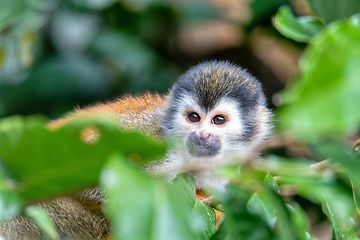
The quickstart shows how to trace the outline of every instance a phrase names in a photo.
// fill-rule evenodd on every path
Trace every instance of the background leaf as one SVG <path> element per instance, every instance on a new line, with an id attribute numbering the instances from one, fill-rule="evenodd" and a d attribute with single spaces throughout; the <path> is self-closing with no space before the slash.
<path id="1" fill-rule="evenodd" d="M 360 12 L 360 2 L 356 0 L 308 0 L 309 3 L 313 10 L 315 14 L 321 18 L 327 23 L 345 18 L 349 18 L 352 15 L 356 13 Z"/>
<path id="2" fill-rule="evenodd" d="M 290 87 L 281 94 L 286 105 L 282 108 L 279 116 L 282 128 L 291 130 L 295 136 L 308 140 L 320 139 L 334 134 L 345 135 L 355 132 L 360 122 L 360 112 L 354 110 L 360 103 L 360 85 L 357 77 L 360 73 L 360 68 L 358 68 L 360 61 L 358 57 L 360 54 L 360 32 L 357 26 L 353 25 L 350 21 L 334 23 L 312 40 L 306 53 L 302 58 L 300 64 L 300 78 Z"/>
<path id="3" fill-rule="evenodd" d="M 298 17 L 294 17 L 294 16 L 289 6 L 282 6 L 279 10 L 274 19 L 274 24 L 278 31 L 282 33 L 283 35 L 300 42 L 308 42 L 320 31 L 324 28 L 322 22 L 318 19 L 314 17 L 310 16 Z"/>

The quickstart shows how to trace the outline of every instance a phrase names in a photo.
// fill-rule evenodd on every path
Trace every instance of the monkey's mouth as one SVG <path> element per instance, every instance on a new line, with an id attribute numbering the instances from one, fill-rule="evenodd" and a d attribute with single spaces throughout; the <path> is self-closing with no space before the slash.
<path id="1" fill-rule="evenodd" d="M 218 154 L 221 148 L 221 143 L 219 138 L 215 136 L 211 136 L 208 140 L 203 140 L 197 137 L 195 133 L 190 133 L 186 141 L 186 146 L 188 150 L 189 154 L 195 157 L 209 157 Z"/>
<path id="2" fill-rule="evenodd" d="M 188 146 L 188 150 L 189 154 L 195 157 L 202 157 L 213 156 L 217 154 L 218 152 L 219 151 L 213 148 L 210 148 L 198 147 L 191 145 L 191 147 Z"/>

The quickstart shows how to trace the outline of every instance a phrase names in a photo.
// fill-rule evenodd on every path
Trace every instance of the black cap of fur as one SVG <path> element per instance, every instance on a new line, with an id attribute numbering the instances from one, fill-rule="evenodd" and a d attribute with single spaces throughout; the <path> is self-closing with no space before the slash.
<path id="1" fill-rule="evenodd" d="M 243 115 L 247 128 L 244 139 L 249 139 L 253 134 L 255 126 L 254 111 L 258 105 L 265 106 L 265 99 L 261 85 L 258 80 L 248 73 L 245 69 L 225 61 L 212 61 L 202 63 L 191 68 L 178 78 L 170 92 L 171 100 L 170 105 L 164 117 L 164 125 L 168 130 L 174 127 L 171 120 L 174 112 L 176 112 L 179 104 L 184 97 L 194 97 L 205 112 L 210 111 L 219 101 L 225 97 L 234 100 L 239 103 L 239 110 Z"/>

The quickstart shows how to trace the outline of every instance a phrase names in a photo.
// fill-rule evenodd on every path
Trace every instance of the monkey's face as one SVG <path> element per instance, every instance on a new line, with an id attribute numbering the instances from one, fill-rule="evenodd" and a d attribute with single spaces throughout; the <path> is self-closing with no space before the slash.
<path id="1" fill-rule="evenodd" d="M 243 69 L 227 62 L 220 62 L 214 61 L 200 64 L 190 69 L 178 78 L 167 97 L 168 104 L 163 112 L 161 125 L 165 136 L 177 139 L 175 148 L 185 162 L 204 160 L 214 162 L 227 160 L 229 156 L 243 157 L 253 152 L 270 132 L 269 115 L 266 110 L 265 99 L 260 83 Z"/>
<path id="2" fill-rule="evenodd" d="M 231 100 L 225 98 L 220 101 L 211 109 L 207 111 L 200 107 L 198 103 L 190 98 L 182 99 L 182 104 L 177 109 L 173 117 L 173 125 L 174 127 L 169 134 L 180 138 L 180 144 L 186 151 L 190 158 L 195 158 L 208 159 L 212 158 L 233 152 L 234 148 L 234 143 L 237 142 L 242 132 L 242 124 L 241 115 L 239 111 L 238 104 Z"/>

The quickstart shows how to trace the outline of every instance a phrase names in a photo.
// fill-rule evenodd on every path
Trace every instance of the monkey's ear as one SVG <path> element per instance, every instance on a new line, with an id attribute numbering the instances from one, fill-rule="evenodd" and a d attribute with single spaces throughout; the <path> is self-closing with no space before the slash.
<path id="1" fill-rule="evenodd" d="M 256 128 L 254 134 L 252 138 L 252 142 L 250 148 L 256 151 L 258 151 L 262 149 L 265 141 L 269 139 L 273 130 L 273 119 L 272 121 L 273 116 L 270 110 L 269 110 L 265 107 L 260 105 L 255 109 L 254 118 Z"/>

